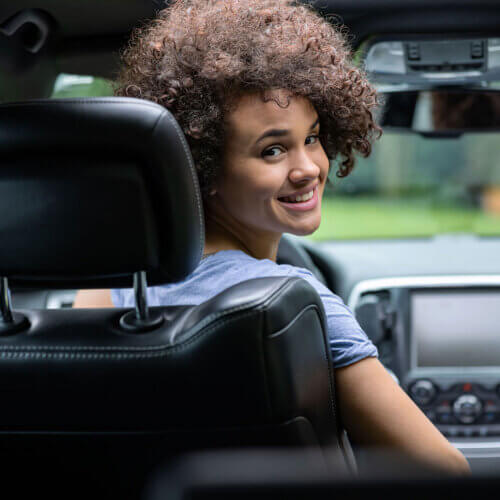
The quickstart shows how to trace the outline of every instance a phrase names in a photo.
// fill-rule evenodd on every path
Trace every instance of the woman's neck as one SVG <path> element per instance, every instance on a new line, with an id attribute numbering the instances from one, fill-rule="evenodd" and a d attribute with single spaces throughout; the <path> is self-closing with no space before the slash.
<path id="1" fill-rule="evenodd" d="M 231 224 L 230 221 L 224 220 L 212 214 L 207 216 L 205 222 L 206 230 L 204 254 L 211 254 L 223 250 L 240 250 L 257 259 L 268 259 L 276 261 L 278 246 L 281 235 L 266 234 L 257 235 L 255 231 L 244 228 L 235 224 Z"/>

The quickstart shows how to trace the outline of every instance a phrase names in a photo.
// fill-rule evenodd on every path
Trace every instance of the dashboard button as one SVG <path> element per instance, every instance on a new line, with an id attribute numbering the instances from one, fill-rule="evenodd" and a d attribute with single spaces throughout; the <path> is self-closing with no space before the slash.
<path id="1" fill-rule="evenodd" d="M 439 422 L 443 423 L 444 424 L 450 424 L 454 422 L 454 418 L 451 412 L 447 413 L 440 413 L 438 416 Z"/>
<path id="2" fill-rule="evenodd" d="M 483 426 L 479 428 L 479 434 L 481 437 L 485 437 L 489 435 L 488 428 L 489 427 Z"/>
<path id="3" fill-rule="evenodd" d="M 488 429 L 488 435 L 491 436 L 499 436 L 500 434 L 500 426 L 489 426 Z"/>
<path id="4" fill-rule="evenodd" d="M 410 393 L 413 398 L 418 404 L 425 405 L 429 404 L 434 398 L 436 394 L 436 390 L 434 384 L 428 380 L 418 380 L 412 385 L 410 389 Z"/>
<path id="5" fill-rule="evenodd" d="M 472 437 L 473 433 L 472 429 L 466 428 L 464 429 L 463 430 L 463 435 L 466 437 Z"/>
<path id="6" fill-rule="evenodd" d="M 457 419 L 461 422 L 465 424 L 469 424 L 473 423 L 482 412 L 482 405 L 480 400 L 476 396 L 472 394 L 458 396 L 453 405 L 453 411 Z"/>
<path id="7" fill-rule="evenodd" d="M 489 424 L 495 422 L 497 418 L 497 414 L 492 412 L 488 412 L 483 415 L 484 422 Z"/>
<path id="8" fill-rule="evenodd" d="M 487 413 L 492 413 L 499 412 L 500 410 L 500 409 L 495 402 L 496 401 L 488 400 L 487 400 L 484 405 L 484 412 Z"/>

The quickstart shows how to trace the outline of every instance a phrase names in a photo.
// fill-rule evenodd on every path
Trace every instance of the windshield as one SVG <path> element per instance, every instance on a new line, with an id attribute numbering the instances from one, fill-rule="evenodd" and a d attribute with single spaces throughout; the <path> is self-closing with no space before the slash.
<path id="1" fill-rule="evenodd" d="M 416 134 L 387 132 L 374 144 L 371 156 L 366 159 L 359 157 L 354 171 L 347 177 L 340 179 L 332 174 L 323 199 L 321 227 L 311 237 L 318 240 L 426 237 L 446 233 L 471 233 L 482 236 L 500 236 L 500 135 L 495 133 L 465 134 L 456 138 L 426 138 Z"/>
<path id="2" fill-rule="evenodd" d="M 427 237 L 444 233 L 472 233 L 483 236 L 500 235 L 500 159 L 499 134 L 465 134 L 457 138 L 426 138 L 417 134 L 405 133 L 392 133 L 386 130 L 381 138 L 374 144 L 372 153 L 368 159 L 358 158 L 355 169 L 348 177 L 339 179 L 332 173 L 329 184 L 326 188 L 322 206 L 322 222 L 320 227 L 310 238 L 321 240 L 338 239 L 365 239 Z M 91 76 L 60 74 L 56 82 L 52 97 L 104 96 L 113 94 L 112 82 Z"/>
<path id="3" fill-rule="evenodd" d="M 51 97 L 54 98 L 92 97 L 99 96 L 113 96 L 113 91 L 112 82 L 108 80 L 88 75 L 83 75 L 65 74 L 59 74 L 55 82 Z"/>

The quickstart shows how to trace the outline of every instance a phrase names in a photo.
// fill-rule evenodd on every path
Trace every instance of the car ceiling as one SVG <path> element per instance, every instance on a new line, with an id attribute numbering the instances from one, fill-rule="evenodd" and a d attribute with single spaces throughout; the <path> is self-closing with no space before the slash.
<path id="1" fill-rule="evenodd" d="M 53 31 L 50 46 L 44 55 L 54 66 L 54 71 L 68 73 L 89 74 L 111 77 L 115 74 L 118 62 L 118 52 L 125 44 L 133 28 L 154 17 L 156 12 L 167 4 L 163 0 L 49 0 L 45 0 L 37 7 L 51 18 Z M 487 34 L 491 36 L 500 35 L 500 10 L 498 0 L 314 0 L 308 2 L 324 14 L 333 15 L 333 19 L 348 26 L 351 43 L 355 46 L 371 35 L 394 33 L 462 33 Z M 4 23 L 22 10 L 37 8 L 30 0 L 7 0 L 0 3 L 0 32 Z M 0 67 L 2 63 L 2 36 L 0 33 Z"/>
<path id="2" fill-rule="evenodd" d="M 423 32 L 434 31 L 438 28 L 453 28 L 461 31 L 476 28 L 480 30 L 491 28 L 498 29 L 499 9 L 498 0 L 403 0 L 325 0 L 312 0 L 300 2 L 310 4 L 325 14 L 339 15 L 358 37 L 370 33 L 376 33 L 379 29 L 385 32 L 403 32 L 417 29 Z M 57 28 L 62 39 L 69 39 L 85 37 L 120 37 L 126 35 L 133 27 L 150 18 L 168 2 L 161 0 L 105 0 L 44 0 L 38 7 L 51 15 L 57 24 Z M 34 2 L 27 0 L 10 0 L 1 2 L 0 9 L 0 22 L 4 21 L 20 10 L 34 8 Z M 441 17 L 436 15 L 445 12 L 447 16 Z M 412 11 L 412 17 L 407 15 Z"/>

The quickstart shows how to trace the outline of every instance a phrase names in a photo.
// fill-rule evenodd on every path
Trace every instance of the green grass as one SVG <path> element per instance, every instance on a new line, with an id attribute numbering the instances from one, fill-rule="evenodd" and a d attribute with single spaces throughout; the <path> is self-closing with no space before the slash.
<path id="1" fill-rule="evenodd" d="M 387 199 L 372 197 L 364 197 L 328 196 L 323 199 L 322 206 L 322 222 L 320 228 L 310 237 L 316 240 L 343 239 L 426 237 L 442 233 L 473 233 L 487 236 L 500 235 L 500 214 L 488 214 L 483 212 L 478 208 L 466 208 L 450 205 L 437 205 L 427 200 L 409 199 Z"/>
<path id="2" fill-rule="evenodd" d="M 53 93 L 52 98 L 63 98 L 84 97 L 107 96 L 113 95 L 113 90 L 112 83 L 107 80 L 99 78 L 93 78 L 92 83 L 76 84 L 66 86 L 56 92 Z"/>

